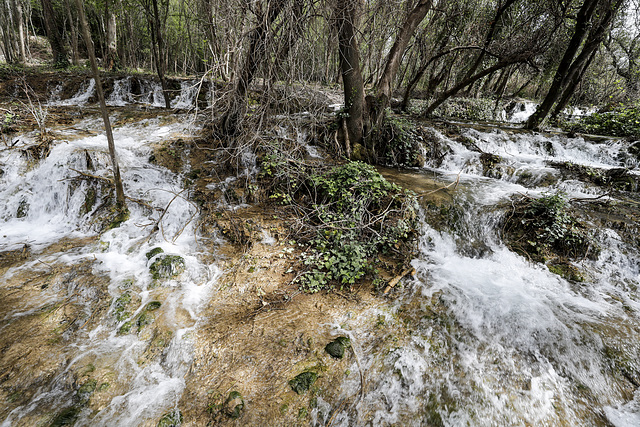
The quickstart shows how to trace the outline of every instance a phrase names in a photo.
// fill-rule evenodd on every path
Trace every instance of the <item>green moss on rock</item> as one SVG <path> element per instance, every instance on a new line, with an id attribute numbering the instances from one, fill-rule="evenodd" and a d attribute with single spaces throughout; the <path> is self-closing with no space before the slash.
<path id="1" fill-rule="evenodd" d="M 330 355 L 335 358 L 341 359 L 344 355 L 345 351 L 350 345 L 350 339 L 347 337 L 338 337 L 333 341 L 329 343 L 325 347 L 325 351 Z"/>
<path id="2" fill-rule="evenodd" d="M 224 413 L 231 418 L 236 419 L 240 417 L 244 409 L 245 405 L 242 395 L 237 391 L 232 391 L 228 396 L 224 403 L 223 408 Z"/>
<path id="3" fill-rule="evenodd" d="M 298 394 L 302 394 L 309 390 L 312 385 L 314 384 L 318 377 L 316 373 L 308 371 L 300 374 L 295 377 L 289 381 L 290 388 Z"/>
<path id="4" fill-rule="evenodd" d="M 168 413 L 164 414 L 157 424 L 157 427 L 177 427 L 181 425 L 183 421 L 183 415 L 179 410 L 175 410 Z"/>
<path id="5" fill-rule="evenodd" d="M 148 261 L 149 260 L 158 254 L 163 253 L 164 253 L 164 251 L 163 249 L 159 247 L 155 247 L 146 253 L 146 257 Z"/>
<path id="6" fill-rule="evenodd" d="M 153 263 L 149 266 L 149 270 L 154 280 L 167 279 L 175 278 L 185 270 L 185 261 L 181 256 L 175 255 L 159 255 Z"/>

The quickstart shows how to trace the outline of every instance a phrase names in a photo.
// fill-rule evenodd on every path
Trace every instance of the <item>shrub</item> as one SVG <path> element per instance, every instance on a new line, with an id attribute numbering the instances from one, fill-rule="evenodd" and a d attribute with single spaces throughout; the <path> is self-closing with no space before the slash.
<path id="1" fill-rule="evenodd" d="M 547 194 L 535 200 L 525 196 L 514 202 L 514 208 L 507 220 L 504 227 L 506 244 L 513 250 L 527 256 L 536 261 L 542 261 L 553 256 L 559 256 L 573 258 L 583 258 L 591 254 L 597 254 L 597 248 L 594 244 L 592 237 L 584 225 L 579 222 L 569 211 L 569 204 L 564 194 L 558 193 L 554 194 Z"/>
<path id="2" fill-rule="evenodd" d="M 563 124 L 563 129 L 575 132 L 623 137 L 640 137 L 640 106 L 626 106 L 622 105 L 607 112 L 597 113 L 581 118 L 577 123 L 571 124 Z"/>

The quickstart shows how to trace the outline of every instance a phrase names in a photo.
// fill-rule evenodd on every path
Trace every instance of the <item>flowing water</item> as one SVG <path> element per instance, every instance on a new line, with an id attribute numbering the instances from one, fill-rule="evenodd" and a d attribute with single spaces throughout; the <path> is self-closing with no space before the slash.
<path id="1" fill-rule="evenodd" d="M 26 262 L 5 269 L 1 280 L 5 302 L 14 292 L 25 293 L 29 282 L 43 283 L 34 298 L 19 298 L 1 312 L 3 334 L 13 334 L 30 349 L 16 356 L 12 371 L 5 379 L 5 390 L 16 390 L 7 399 L 2 425 L 45 425 L 75 421 L 81 425 L 139 425 L 146 422 L 156 422 L 163 414 L 175 408 L 185 386 L 184 377 L 192 361 L 190 334 L 198 324 L 198 313 L 219 274 L 217 265 L 200 260 L 201 243 L 196 236 L 197 209 L 189 200 L 183 188 L 181 175 L 151 163 L 153 147 L 169 140 L 190 135 L 195 131 L 189 116 L 175 115 L 135 121 L 127 120 L 133 113 L 113 114 L 114 135 L 131 216 L 117 228 L 98 235 L 109 217 L 109 186 L 89 176 L 110 177 L 110 161 L 101 121 L 86 111 L 89 117 L 70 127 L 56 129 L 50 152 L 41 160 L 28 148 L 36 146 L 35 135 L 22 135 L 14 139 L 12 147 L 0 150 L 0 200 L 0 253 L 37 253 Z M 148 266 L 159 257 L 147 259 L 146 252 L 158 246 L 166 253 L 182 257 L 180 276 L 154 280 Z M 54 100 L 55 105 L 83 105 L 94 91 L 92 79 L 69 100 Z M 128 99 L 127 79 L 118 83 L 110 98 L 111 105 L 124 105 Z M 30 359 L 32 350 L 41 346 L 50 353 Z M 102 394 L 92 407 L 86 405 L 88 396 Z M 5 359 L 21 350 L 15 342 Z M 33 367 L 21 368 L 21 358 Z M 188 96 L 182 96 L 179 102 L 188 103 Z M 32 332 L 19 331 L 26 324 Z M 28 340 L 43 337 L 41 342 Z"/>
<path id="2" fill-rule="evenodd" d="M 440 160 L 410 171 L 383 170 L 387 177 L 420 193 L 432 193 L 451 221 L 449 228 L 429 223 L 426 213 L 420 233 L 419 254 L 412 264 L 417 274 L 389 301 L 360 309 L 358 317 L 340 312 L 327 320 L 334 335 L 350 335 L 355 356 L 348 369 L 363 376 L 346 375 L 334 396 L 320 394 L 310 415 L 312 425 L 613 425 L 617 427 L 640 425 L 640 323 L 638 243 L 617 229 L 604 227 L 597 233 L 600 255 L 574 262 L 586 277 L 582 283 L 568 281 L 505 247 L 500 226 L 513 196 L 524 194 L 534 197 L 562 190 L 569 198 L 622 198 L 638 205 L 637 193 L 608 193 L 606 189 L 566 175 L 558 164 L 569 161 L 601 172 L 625 167 L 638 181 L 638 159 L 629 153 L 625 141 L 592 142 L 585 139 L 468 128 L 457 141 L 434 129 L 433 136 L 446 153 Z M 197 129 L 186 114 L 130 121 L 126 104 L 164 105 L 156 83 L 142 88 L 143 96 L 132 96 L 130 79 L 116 80 L 108 103 L 123 108 L 114 114 L 114 134 L 127 195 L 132 216 L 115 229 L 99 234 L 110 215 L 104 208 L 112 195 L 97 176 L 110 177 L 107 146 L 97 114 L 57 130 L 50 153 L 40 160 L 34 155 L 35 135 L 22 135 L 0 153 L 0 254 L 35 254 L 1 269 L 3 304 L 0 327 L 6 336 L 24 337 L 26 349 L 3 350 L 3 361 L 13 353 L 15 368 L 4 376 L 2 425 L 50 425 L 72 419 L 79 425 L 155 425 L 163 415 L 179 409 L 189 371 L 195 368 L 193 335 L 203 321 L 201 312 L 222 273 L 215 258 L 205 255 L 204 237 L 197 233 L 198 213 L 183 185 L 185 170 L 170 171 L 151 161 L 159 144 L 189 135 Z M 147 258 L 148 251 L 159 246 L 167 254 L 183 257 L 179 275 L 155 280 L 148 266 L 164 255 Z M 67 101 L 54 89 L 54 105 L 80 105 L 94 94 L 91 80 Z M 196 99 L 195 83 L 185 83 L 171 106 L 189 109 Z M 295 137 L 312 158 L 319 155 L 302 130 Z M 243 178 L 256 174 L 254 156 L 245 154 Z M 482 152 L 500 156 L 500 161 L 490 172 L 482 162 Z M 42 346 L 44 355 L 35 356 L 34 346 Z M 277 420 L 264 420 L 264 425 L 278 425 Z M 199 421 L 184 421 L 190 425 L 207 424 Z"/>
<path id="3" fill-rule="evenodd" d="M 333 422 L 342 426 L 372 420 L 372 425 L 640 425 L 640 395 L 637 376 L 640 351 L 640 305 L 637 294 L 640 275 L 639 243 L 626 241 L 614 229 L 601 229 L 598 238 L 602 251 L 596 260 L 577 260 L 587 279 L 581 283 L 569 282 L 508 249 L 500 239 L 500 220 L 511 197 L 522 193 L 533 197 L 558 191 L 577 198 L 604 196 L 606 190 L 578 181 L 560 180 L 561 172 L 550 165 L 564 161 L 605 169 L 625 167 L 638 177 L 638 160 L 627 155 L 624 141 L 589 142 L 579 138 L 470 130 L 463 133 L 481 150 L 502 156 L 497 179 L 484 176 L 480 154 L 434 131 L 438 138 L 451 149 L 440 166 L 410 172 L 383 171 L 389 178 L 420 192 L 433 191 L 435 178 L 442 188 L 460 177 L 457 188 L 444 190 L 451 204 L 465 210 L 454 229 L 440 231 L 425 223 L 420 240 L 420 256 L 412 261 L 417 273 L 407 292 L 383 316 L 390 329 L 397 327 L 407 333 L 394 338 L 400 343 L 379 349 L 366 322 L 353 324 L 350 334 L 371 345 L 361 350 L 371 383 L 353 412 L 343 411 Z M 346 382 L 342 398 L 356 394 L 360 383 Z"/>

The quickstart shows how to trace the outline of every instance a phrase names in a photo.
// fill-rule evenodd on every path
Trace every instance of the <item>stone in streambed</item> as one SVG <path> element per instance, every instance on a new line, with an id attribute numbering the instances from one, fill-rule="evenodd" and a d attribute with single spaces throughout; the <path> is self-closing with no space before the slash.
<path id="1" fill-rule="evenodd" d="M 348 337 L 338 337 L 333 341 L 329 343 L 325 346 L 325 351 L 330 355 L 335 358 L 341 359 L 344 355 L 345 349 L 350 346 L 350 341 Z"/>
<path id="2" fill-rule="evenodd" d="M 289 381 L 290 388 L 298 394 L 302 394 L 309 390 L 312 385 L 314 384 L 318 377 L 316 373 L 307 371 L 300 374 L 295 377 Z"/>

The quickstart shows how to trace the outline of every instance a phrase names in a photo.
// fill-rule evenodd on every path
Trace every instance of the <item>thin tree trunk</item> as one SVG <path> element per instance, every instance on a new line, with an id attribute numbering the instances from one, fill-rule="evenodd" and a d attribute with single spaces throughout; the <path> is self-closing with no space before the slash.
<path id="1" fill-rule="evenodd" d="M 242 66 L 239 71 L 233 91 L 228 95 L 227 104 L 227 109 L 220 121 L 218 127 L 221 132 L 227 135 L 233 135 L 239 132 L 246 113 L 246 95 L 261 62 L 266 56 L 266 45 L 270 27 L 284 8 L 288 0 L 274 0 L 269 6 L 264 16 L 260 17 L 258 26 L 253 29 L 250 34 L 250 44 Z"/>
<path id="2" fill-rule="evenodd" d="M 497 63 L 493 66 L 486 69 L 476 74 L 457 84 L 457 85 L 440 95 L 440 97 L 431 104 L 427 108 L 423 114 L 427 117 L 429 115 L 448 98 L 454 95 L 467 86 L 488 75 L 505 67 L 517 62 L 516 60 L 512 60 L 508 61 L 502 61 Z"/>
<path id="3" fill-rule="evenodd" d="M 118 163 L 116 150 L 108 113 L 105 101 L 102 85 L 95 55 L 95 51 L 83 5 L 81 0 L 76 0 L 76 4 L 89 57 L 94 78 L 102 116 L 104 123 L 113 170 L 116 195 L 116 208 L 119 214 L 119 219 L 123 220 L 127 213 L 126 201 Z"/>
<path id="4" fill-rule="evenodd" d="M 107 22 L 106 31 L 107 56 L 106 65 L 106 69 L 112 71 L 119 69 L 120 65 L 120 61 L 118 57 L 117 46 L 117 28 L 116 15 L 113 10 L 113 6 L 109 0 L 105 0 L 105 17 Z"/>
<path id="5" fill-rule="evenodd" d="M 77 20 L 75 23 L 71 11 L 71 6 L 69 0 L 65 0 L 65 11 L 69 22 L 71 37 L 72 59 L 72 63 L 77 66 L 80 64 L 79 49 L 78 43 L 77 24 Z"/>
<path id="6" fill-rule="evenodd" d="M 376 86 L 377 88 L 375 101 L 370 112 L 373 125 L 379 127 L 383 119 L 385 110 L 388 105 L 391 94 L 393 83 L 400 65 L 400 63 L 408 44 L 416 29 L 431 8 L 432 4 L 432 0 L 419 0 L 415 7 L 412 9 L 400 30 L 392 47 L 388 55 L 383 73 Z"/>

